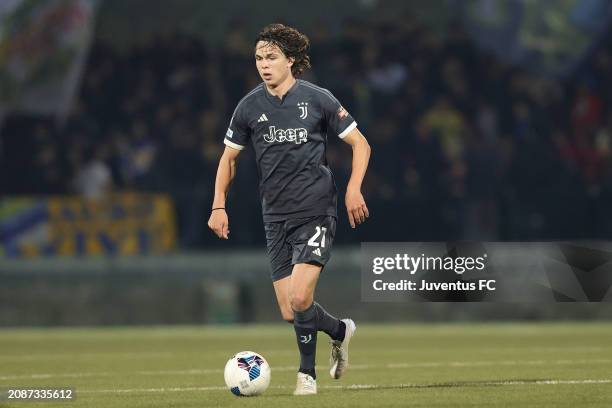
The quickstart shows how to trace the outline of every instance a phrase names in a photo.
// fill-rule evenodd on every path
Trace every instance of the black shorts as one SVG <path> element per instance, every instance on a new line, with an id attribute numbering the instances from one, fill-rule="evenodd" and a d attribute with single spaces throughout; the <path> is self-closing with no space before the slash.
<path id="1" fill-rule="evenodd" d="M 271 266 L 271 279 L 276 281 L 291 275 L 294 264 L 309 263 L 324 266 L 330 258 L 332 246 L 336 228 L 336 217 L 327 215 L 310 217 L 285 220 L 285 221 L 265 223 L 265 228 L 268 254 Z"/>

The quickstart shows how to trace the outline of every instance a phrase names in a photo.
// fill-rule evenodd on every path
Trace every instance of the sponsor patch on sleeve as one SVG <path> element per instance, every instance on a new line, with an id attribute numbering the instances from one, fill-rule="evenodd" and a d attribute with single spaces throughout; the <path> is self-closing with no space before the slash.
<path id="1" fill-rule="evenodd" d="M 344 120 L 348 115 L 348 113 L 341 105 L 337 112 L 337 114 L 340 120 Z"/>
<path id="2" fill-rule="evenodd" d="M 226 133 L 226 137 L 231 138 L 232 138 L 233 134 L 233 132 L 229 127 Z"/>

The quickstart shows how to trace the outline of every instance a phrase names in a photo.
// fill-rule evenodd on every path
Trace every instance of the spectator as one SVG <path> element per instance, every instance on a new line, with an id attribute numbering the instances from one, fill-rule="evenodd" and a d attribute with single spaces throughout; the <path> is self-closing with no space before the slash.
<path id="1" fill-rule="evenodd" d="M 459 22 L 451 25 L 445 38 L 428 31 L 411 18 L 378 20 L 371 18 L 349 21 L 334 30 L 323 27 L 311 35 L 315 60 L 313 76 L 335 86 L 332 90 L 360 120 L 360 127 L 372 138 L 373 157 L 364 188 L 377 222 L 366 226 L 368 237 L 379 239 L 524 239 L 602 237 L 612 234 L 608 211 L 612 194 L 611 155 L 612 135 L 612 58 L 609 50 L 612 29 L 575 75 L 561 80 L 542 78 L 519 67 L 509 66 L 477 48 Z M 12 194 L 59 194 L 76 191 L 90 197 L 100 197 L 109 191 L 127 189 L 170 192 L 177 208 L 181 246 L 192 247 L 215 244 L 202 230 L 225 127 L 238 98 L 257 83 L 249 37 L 239 22 L 233 22 L 222 47 L 210 47 L 194 37 L 178 33 L 165 34 L 124 54 L 101 44 L 93 45 L 74 112 L 61 130 L 48 120 L 7 117 L 2 132 L 2 172 L 20 176 L 4 178 L 3 189 Z M 234 204 L 237 215 L 235 242 L 252 244 L 264 238 L 251 232 L 260 230 L 255 193 L 256 174 L 238 172 L 235 188 L 248 188 L 253 197 Z M 338 152 L 345 147 L 330 139 L 328 157 L 340 186 L 351 168 Z M 394 237 L 386 226 L 405 222 L 403 233 Z M 243 160 L 256 160 L 247 154 Z"/>
<path id="2" fill-rule="evenodd" d="M 95 149 L 91 149 L 84 155 L 83 162 L 79 163 L 73 183 L 74 191 L 88 199 L 99 200 L 108 195 L 112 190 L 112 177 L 110 167 L 105 163 L 106 151 L 106 146 L 102 145 Z"/>

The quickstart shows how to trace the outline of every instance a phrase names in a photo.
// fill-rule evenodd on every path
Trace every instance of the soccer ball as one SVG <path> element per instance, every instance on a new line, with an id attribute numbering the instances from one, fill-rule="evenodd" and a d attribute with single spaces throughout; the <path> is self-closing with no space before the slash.
<path id="1" fill-rule="evenodd" d="M 225 382 L 228 388 L 234 395 L 241 396 L 253 396 L 261 394 L 268 388 L 271 378 L 271 370 L 269 364 L 260 354 L 250 351 L 242 351 L 231 357 L 226 364 L 224 372 L 224 376 Z"/>

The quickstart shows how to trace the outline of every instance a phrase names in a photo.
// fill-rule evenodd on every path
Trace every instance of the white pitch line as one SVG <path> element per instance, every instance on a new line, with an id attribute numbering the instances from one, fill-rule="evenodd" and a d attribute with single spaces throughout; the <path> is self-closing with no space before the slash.
<path id="1" fill-rule="evenodd" d="M 42 354 L 16 355 L 0 355 L 0 361 L 13 360 L 24 360 L 28 361 L 35 360 L 44 360 L 42 359 L 50 360 L 68 358 L 72 359 L 77 358 L 96 358 L 109 356 L 133 359 L 144 358 L 171 358 L 176 356 L 176 353 L 168 352 L 144 352 L 140 353 L 128 352 L 100 352 L 98 353 L 58 353 L 50 354 L 46 353 Z"/>
<path id="2" fill-rule="evenodd" d="M 604 364 L 611 363 L 612 360 L 607 359 L 586 359 L 582 360 L 514 360 L 492 361 L 471 361 L 463 362 L 459 361 L 449 362 L 434 362 L 412 363 L 393 363 L 387 364 L 385 368 L 416 368 L 439 367 L 469 367 L 492 366 L 511 366 L 534 365 L 544 365 L 549 364 L 562 365 L 585 364 Z"/>
<path id="3" fill-rule="evenodd" d="M 351 370 L 358 370 L 379 369 L 430 368 L 446 367 L 455 368 L 490 366 L 522 366 L 545 365 L 564 365 L 587 364 L 607 364 L 612 363 L 611 359 L 585 359 L 581 360 L 528 360 L 486 361 L 462 361 L 440 362 L 402 363 L 391 363 L 382 365 L 356 364 L 351 365 Z M 0 380 L 44 379 L 59 378 L 77 378 L 100 377 L 109 377 L 116 376 L 120 373 L 114 372 L 88 372 L 84 373 L 67 373 L 57 374 L 53 373 L 21 375 L 10 375 L 0 376 Z M 221 374 L 224 370 L 218 367 L 213 369 L 200 369 L 145 371 L 138 371 L 125 374 L 128 375 L 141 375 L 146 376 L 169 375 L 194 375 Z M 282 366 L 278 367 L 273 367 L 273 371 L 281 372 L 298 370 L 296 366 Z"/>
<path id="4" fill-rule="evenodd" d="M 103 377 L 116 376 L 118 373 L 102 372 L 92 372 L 90 373 L 68 373 L 56 374 L 52 373 L 46 374 L 15 375 L 4 376 L 0 376 L 0 380 L 10 380 L 33 379 L 40 379 L 63 378 L 75 378 L 98 377 Z"/>
<path id="5" fill-rule="evenodd" d="M 474 387 L 481 386 L 502 386 L 525 385 L 578 385 L 601 384 L 611 384 L 612 380 L 608 379 L 563 380 L 547 379 L 549 380 L 538 380 L 530 381 L 518 380 L 473 382 L 457 383 L 442 383 L 420 384 L 415 383 L 383 385 L 379 384 L 355 384 L 343 386 L 339 385 L 335 386 L 320 385 L 319 388 L 326 389 L 345 389 L 349 390 L 370 389 L 387 389 L 420 388 L 455 387 L 466 386 Z M 208 387 L 186 387 L 182 388 L 178 387 L 170 388 L 114 389 L 90 390 L 77 390 L 77 394 L 110 394 L 133 393 L 152 393 L 175 392 L 206 391 L 226 391 L 228 387 L 220 386 L 210 386 Z M 295 387 L 289 386 L 272 386 L 269 388 L 278 389 L 292 389 Z"/>
<path id="6" fill-rule="evenodd" d="M 0 361 L 56 359 L 69 358 L 96 358 L 108 356 L 127 358 L 133 359 L 154 357 L 157 358 L 173 358 L 180 354 L 173 352 L 154 352 L 119 352 L 107 351 L 109 352 L 85 353 L 44 353 L 23 355 L 7 354 L 0 354 Z M 598 346 L 574 346 L 572 347 L 529 347 L 525 348 L 511 347 L 483 347 L 478 349 L 479 352 L 483 353 L 517 352 L 515 351 L 544 353 L 551 352 L 598 352 L 611 350 L 610 349 Z M 274 351 L 263 354 L 273 353 L 275 355 L 293 355 L 294 351 Z M 404 351 L 400 348 L 386 348 L 387 351 Z M 434 348 L 425 346 L 425 349 L 429 349 Z"/>

